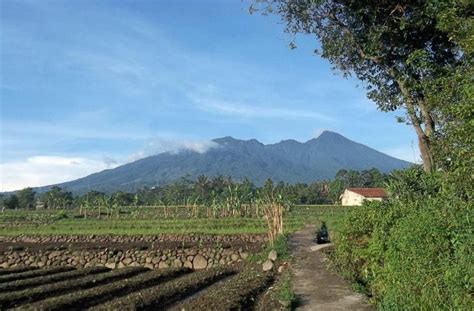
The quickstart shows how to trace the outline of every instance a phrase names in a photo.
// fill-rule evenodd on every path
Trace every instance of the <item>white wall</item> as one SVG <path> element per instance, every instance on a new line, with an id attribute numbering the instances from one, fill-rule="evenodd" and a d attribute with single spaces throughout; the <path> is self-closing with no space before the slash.
<path id="1" fill-rule="evenodd" d="M 342 195 L 341 198 L 341 204 L 345 206 L 361 206 L 364 200 L 371 201 L 381 201 L 384 199 L 380 198 L 367 198 L 361 195 L 346 189 Z"/>

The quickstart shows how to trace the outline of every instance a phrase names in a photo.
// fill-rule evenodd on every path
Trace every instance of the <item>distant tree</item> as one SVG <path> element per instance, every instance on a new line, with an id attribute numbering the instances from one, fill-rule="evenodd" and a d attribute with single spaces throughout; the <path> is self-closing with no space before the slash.
<path id="1" fill-rule="evenodd" d="M 381 111 L 392 111 L 403 108 L 407 115 L 399 120 L 413 126 L 418 137 L 420 151 L 425 171 L 430 171 L 436 167 L 433 146 L 440 123 L 439 110 L 426 99 L 432 94 L 431 84 L 435 81 L 463 65 L 465 60 L 470 58 L 469 49 L 472 44 L 472 1 L 451 0 L 403 1 L 360 0 L 356 1 L 343 0 L 339 1 L 329 0 L 257 0 L 250 8 L 251 12 L 260 10 L 280 15 L 286 26 L 286 31 L 294 35 L 301 33 L 315 35 L 321 45 L 322 51 L 317 51 L 324 58 L 328 59 L 334 67 L 345 75 L 354 74 L 366 84 L 368 97 L 375 101 Z M 443 106 L 450 106 L 452 102 L 444 102 Z M 297 46 L 292 42 L 291 47 Z"/>
<path id="2" fill-rule="evenodd" d="M 99 199 L 103 198 L 105 195 L 105 193 L 94 190 L 91 190 L 85 195 L 89 200 L 93 202 L 93 201 L 97 201 Z"/>
<path id="3" fill-rule="evenodd" d="M 214 177 L 211 182 L 212 188 L 216 195 L 220 195 L 223 191 L 224 192 L 227 187 L 231 182 L 231 179 L 228 177 L 224 177 L 223 175 L 219 175 L 215 177 Z"/>
<path id="4" fill-rule="evenodd" d="M 194 184 L 194 189 L 196 193 L 197 197 L 201 198 L 199 199 L 200 203 L 208 202 L 209 198 L 211 183 L 208 177 L 203 175 L 199 175 L 201 176 L 198 176 Z"/>
<path id="5" fill-rule="evenodd" d="M 343 180 L 339 179 L 334 179 L 336 180 L 331 181 L 329 185 L 329 192 L 328 196 L 333 203 L 336 204 L 339 200 L 340 195 L 342 194 L 346 187 Z"/>
<path id="6" fill-rule="evenodd" d="M 32 188 L 28 187 L 17 192 L 18 203 L 20 208 L 24 208 L 31 209 L 35 207 L 35 192 Z"/>
<path id="7" fill-rule="evenodd" d="M 387 179 L 387 176 L 375 168 L 373 168 L 369 170 L 364 170 L 360 172 L 359 177 L 358 186 L 365 187 L 383 187 Z"/>
<path id="8" fill-rule="evenodd" d="M 270 197 L 274 195 L 275 188 L 272 179 L 268 178 L 265 182 L 265 183 L 262 189 L 262 193 L 264 196 L 268 196 Z"/>
<path id="9" fill-rule="evenodd" d="M 247 178 L 245 178 L 242 182 L 241 188 L 243 200 L 243 203 L 248 204 L 250 204 L 253 197 L 254 197 L 256 188 L 254 184 Z"/>
<path id="10" fill-rule="evenodd" d="M 5 203 L 6 199 L 6 195 L 4 194 L 0 194 L 0 211 L 2 211 L 6 208 Z"/>
<path id="11" fill-rule="evenodd" d="M 6 209 L 15 209 L 19 208 L 19 204 L 18 197 L 14 194 L 12 194 L 7 197 L 4 198 L 4 205 Z"/>
<path id="12" fill-rule="evenodd" d="M 40 199 L 45 203 L 47 208 L 52 208 L 56 209 L 61 208 L 65 208 L 71 206 L 73 202 L 73 197 L 71 192 L 67 192 L 57 186 L 53 186 L 51 189 L 43 194 Z"/>
<path id="13" fill-rule="evenodd" d="M 138 194 L 128 193 L 126 193 L 122 191 L 118 191 L 112 195 L 114 203 L 115 203 L 119 206 L 129 206 L 133 205 L 137 206 L 139 202 L 139 198 Z"/>

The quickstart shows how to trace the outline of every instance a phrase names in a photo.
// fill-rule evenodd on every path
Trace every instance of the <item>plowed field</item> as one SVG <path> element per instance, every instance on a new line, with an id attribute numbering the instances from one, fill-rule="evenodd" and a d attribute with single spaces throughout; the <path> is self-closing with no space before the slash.
<path id="1" fill-rule="evenodd" d="M 233 266 L 226 266 L 197 271 L 185 268 L 174 268 L 155 270 L 138 267 L 111 270 L 103 267 L 97 267 L 82 269 L 64 268 L 10 269 L 0 269 L 0 310 L 14 309 L 19 310 L 151 310 L 222 310 L 251 309 L 256 305 L 257 297 L 271 285 L 273 276 L 250 266 L 241 267 Z"/>

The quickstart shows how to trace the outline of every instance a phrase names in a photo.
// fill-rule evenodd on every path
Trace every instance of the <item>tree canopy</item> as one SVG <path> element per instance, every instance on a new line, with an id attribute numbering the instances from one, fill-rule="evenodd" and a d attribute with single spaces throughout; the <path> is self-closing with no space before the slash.
<path id="1" fill-rule="evenodd" d="M 18 200 L 18 205 L 20 208 L 24 208 L 28 209 L 35 208 L 35 202 L 36 204 L 35 197 L 35 192 L 32 188 L 28 187 L 19 191 L 18 192 L 16 196 Z"/>

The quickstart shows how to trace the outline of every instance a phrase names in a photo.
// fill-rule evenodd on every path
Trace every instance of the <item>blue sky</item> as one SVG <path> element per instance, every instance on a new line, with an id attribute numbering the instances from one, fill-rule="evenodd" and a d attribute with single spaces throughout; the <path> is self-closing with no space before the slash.
<path id="1" fill-rule="evenodd" d="M 376 106 L 366 98 L 364 90 L 355 79 L 345 79 L 331 70 L 330 64 L 313 53 L 318 44 L 312 36 L 297 36 L 298 49 L 292 50 L 287 46 L 292 38 L 283 32 L 283 24 L 275 17 L 248 14 L 249 1 L 230 1 L 170 1 L 72 1 L 4 0 L 0 2 L 1 78 L 0 84 L 1 116 L 0 149 L 1 191 L 59 182 L 84 176 L 93 172 L 125 163 L 150 154 L 183 148 L 204 148 L 210 139 L 227 135 L 243 139 L 255 138 L 265 143 L 274 143 L 284 139 L 309 140 L 325 129 L 336 131 L 349 138 L 397 157 L 416 162 L 418 157 L 415 135 L 409 126 L 396 123 L 395 116 L 404 112 L 388 113 L 377 111 Z"/>

